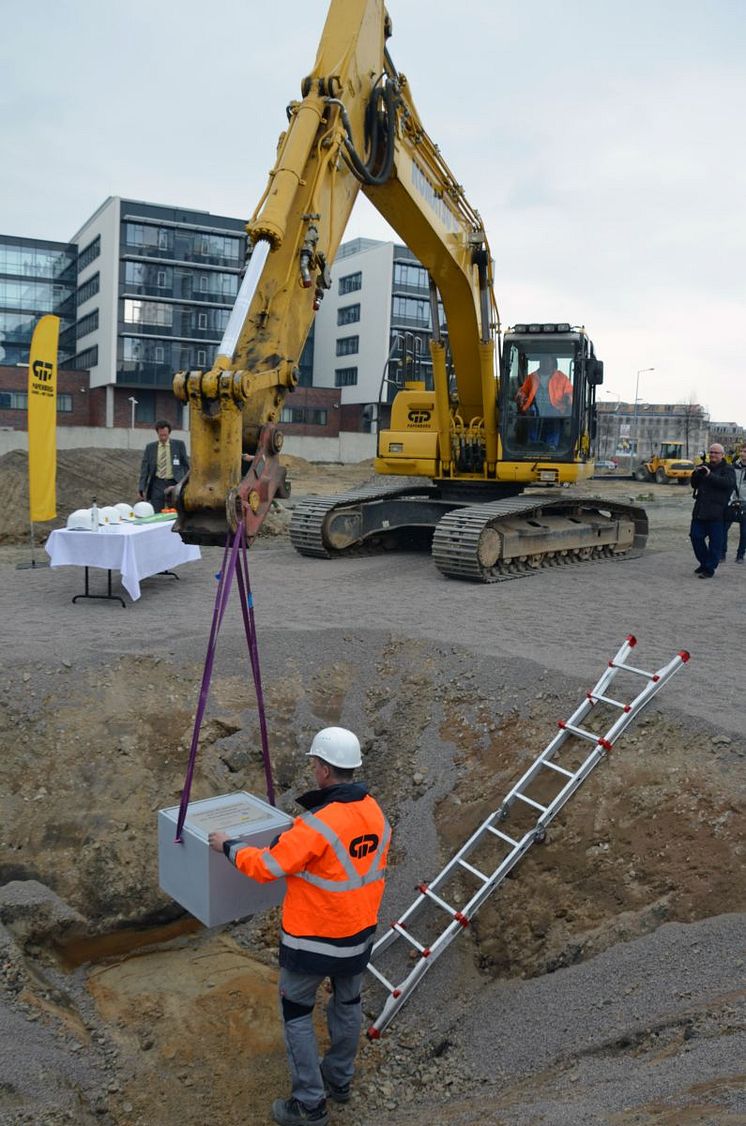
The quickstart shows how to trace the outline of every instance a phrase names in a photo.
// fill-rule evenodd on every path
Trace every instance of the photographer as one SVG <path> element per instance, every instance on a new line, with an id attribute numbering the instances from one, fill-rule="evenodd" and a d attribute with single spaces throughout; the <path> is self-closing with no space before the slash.
<path id="1" fill-rule="evenodd" d="M 736 487 L 735 470 L 724 460 L 724 446 L 714 442 L 709 449 L 709 461 L 694 469 L 690 479 L 695 499 L 690 530 L 690 538 L 698 564 L 695 574 L 704 579 L 713 578 L 724 551 L 726 509 L 731 495 Z"/>
<path id="2" fill-rule="evenodd" d="M 736 485 L 726 512 L 722 558 L 725 559 L 727 552 L 728 533 L 731 525 L 736 522 L 739 526 L 739 540 L 736 555 L 736 563 L 744 563 L 744 556 L 746 552 L 746 443 L 741 447 L 739 456 L 734 460 L 733 465 L 735 473 Z"/>

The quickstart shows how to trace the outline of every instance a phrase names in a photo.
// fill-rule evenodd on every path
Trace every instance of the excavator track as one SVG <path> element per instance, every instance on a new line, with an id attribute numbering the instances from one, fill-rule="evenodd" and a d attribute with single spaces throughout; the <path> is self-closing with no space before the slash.
<path id="1" fill-rule="evenodd" d="M 365 486 L 352 492 L 305 500 L 294 509 L 289 530 L 290 539 L 293 546 L 300 554 L 313 557 L 328 558 L 362 545 L 364 528 L 354 526 L 358 523 L 357 514 L 364 506 L 372 507 L 380 502 L 411 498 L 437 498 L 439 492 L 435 486 L 411 485 L 404 486 L 400 483 L 388 486 L 379 484 Z M 340 521 L 344 539 L 349 539 L 349 543 L 343 542 L 330 526 L 332 520 Z M 347 514 L 354 511 L 355 517 Z M 379 533 L 387 529 L 379 528 Z"/>
<path id="2" fill-rule="evenodd" d="M 433 560 L 440 571 L 450 577 L 488 583 L 528 576 L 543 568 L 580 562 L 637 557 L 644 549 L 649 534 L 646 510 L 636 506 L 590 497 L 528 500 L 524 497 L 514 497 L 490 503 L 463 507 L 446 514 L 436 527 L 432 545 Z"/>
<path id="3" fill-rule="evenodd" d="M 290 541 L 301 554 L 324 559 L 362 549 L 389 533 L 409 527 L 433 528 L 432 547 L 433 562 L 445 576 L 488 584 L 533 575 L 540 569 L 579 562 L 636 557 L 643 552 L 649 530 L 645 509 L 597 497 L 578 498 L 541 496 L 529 499 L 524 495 L 474 504 L 443 497 L 437 486 L 401 485 L 373 485 L 348 493 L 303 501 L 295 508 L 290 527 Z"/>

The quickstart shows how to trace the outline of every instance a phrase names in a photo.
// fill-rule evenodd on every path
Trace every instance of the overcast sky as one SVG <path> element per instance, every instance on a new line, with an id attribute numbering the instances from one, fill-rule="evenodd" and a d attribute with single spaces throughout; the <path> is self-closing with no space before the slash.
<path id="1" fill-rule="evenodd" d="M 648 402 L 700 401 L 716 420 L 746 421 L 746 153 L 746 0 L 464 0 L 388 0 L 395 33 L 388 46 L 398 69 L 407 75 L 422 120 L 485 223 L 495 260 L 496 294 L 503 322 L 561 319 L 586 325 L 605 364 L 605 385 L 600 395 L 633 400 L 639 375 L 639 398 Z M 289 102 L 313 62 L 327 7 L 325 0 L 179 0 L 130 0 L 123 6 L 100 0 L 38 1 L 9 0 L 0 45 L 0 233 L 68 240 L 109 194 L 248 218 L 264 187 Z M 370 206 L 361 200 L 352 217 L 347 236 L 394 237 Z"/>

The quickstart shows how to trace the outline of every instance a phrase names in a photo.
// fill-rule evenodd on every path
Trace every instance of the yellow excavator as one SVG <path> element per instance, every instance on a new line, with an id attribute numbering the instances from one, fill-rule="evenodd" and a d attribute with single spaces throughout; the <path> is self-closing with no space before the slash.
<path id="1" fill-rule="evenodd" d="M 300 354 L 331 276 L 330 271 L 358 192 L 362 191 L 428 271 L 430 284 L 432 377 L 406 381 L 390 406 L 390 421 L 378 432 L 377 483 L 352 494 L 303 502 L 294 509 L 290 531 L 292 545 L 304 555 L 327 557 L 373 544 L 429 540 L 435 565 L 448 576 L 489 582 L 580 559 L 614 557 L 640 552 L 648 535 L 645 511 L 634 506 L 580 497 L 547 486 L 570 485 L 592 476 L 596 386 L 603 381 L 603 367 L 585 330 L 568 322 L 520 324 L 505 333 L 501 352 L 499 318 L 493 292 L 492 257 L 482 222 L 420 121 L 406 77 L 395 67 L 387 46 L 392 24 L 382 0 L 332 0 L 312 72 L 301 83 L 301 100 L 291 102 L 267 187 L 247 227 L 250 253 L 239 294 L 211 371 L 178 372 L 173 392 L 190 407 L 191 471 L 176 491 L 177 529 L 187 543 L 218 544 L 242 521 L 251 543 L 275 497 L 288 497 L 278 424 L 285 397 L 297 387 Z M 531 497 L 519 495 L 532 484 L 548 487 Z"/>

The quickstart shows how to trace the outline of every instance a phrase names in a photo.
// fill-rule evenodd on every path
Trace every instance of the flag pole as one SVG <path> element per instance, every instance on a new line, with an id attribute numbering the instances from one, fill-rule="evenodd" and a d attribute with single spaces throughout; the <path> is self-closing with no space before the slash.
<path id="1" fill-rule="evenodd" d="M 16 565 L 16 569 L 37 569 L 50 566 L 48 560 L 41 560 L 37 561 L 35 557 L 35 545 L 34 522 L 30 520 L 30 536 L 31 558 L 30 563 L 20 563 Z"/>

